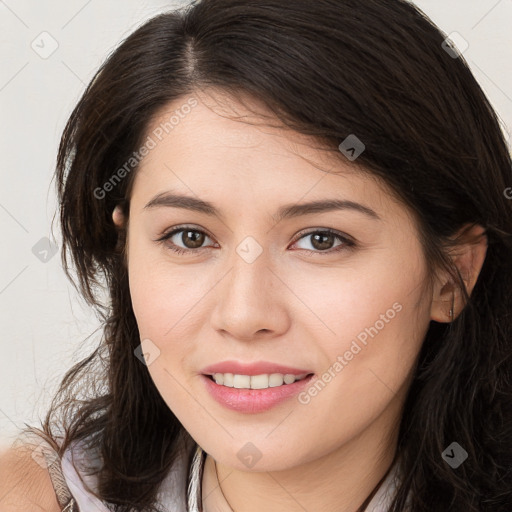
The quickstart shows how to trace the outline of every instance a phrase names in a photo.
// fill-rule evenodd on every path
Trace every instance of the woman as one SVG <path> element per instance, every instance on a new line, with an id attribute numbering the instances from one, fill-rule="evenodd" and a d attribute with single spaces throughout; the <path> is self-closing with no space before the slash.
<path id="1" fill-rule="evenodd" d="M 92 355 L 69 371 L 39 433 L 47 440 L 30 453 L 45 467 L 59 498 L 49 506 L 74 510 L 333 511 L 353 512 L 510 511 L 512 506 L 511 318 L 512 246 L 511 160 L 494 111 L 459 53 L 420 11 L 405 1 L 204 0 L 184 10 L 156 16 L 127 38 L 100 69 L 71 115 L 61 141 L 56 172 L 64 245 L 77 269 L 80 290 L 91 305 L 100 308 L 105 325 L 102 343 Z M 103 305 L 96 289 L 106 279 L 110 302 Z"/>

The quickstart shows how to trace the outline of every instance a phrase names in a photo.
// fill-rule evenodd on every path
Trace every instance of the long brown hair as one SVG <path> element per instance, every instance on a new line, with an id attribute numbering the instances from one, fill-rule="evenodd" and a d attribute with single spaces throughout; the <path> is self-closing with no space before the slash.
<path id="1" fill-rule="evenodd" d="M 69 119 L 60 144 L 56 173 L 63 239 L 62 260 L 68 276 L 105 323 L 98 349 L 68 372 L 41 428 L 53 440 L 61 431 L 60 454 L 73 442 L 82 440 L 101 457 L 102 465 L 96 469 L 99 497 L 118 511 L 155 510 L 157 488 L 170 470 L 188 434 L 161 397 L 145 367 L 133 354 L 140 341 L 129 293 L 123 232 L 118 233 L 112 221 L 112 210 L 120 203 L 127 218 L 136 164 L 113 187 L 104 186 L 144 143 L 149 122 L 162 107 L 201 88 L 215 86 L 235 95 L 245 92 L 264 102 L 287 127 L 317 139 L 319 146 L 335 150 L 349 134 L 356 134 L 366 147 L 357 162 L 365 171 L 382 178 L 420 219 L 419 235 L 429 268 L 448 267 L 464 294 L 467 304 L 452 324 L 430 323 L 400 425 L 398 449 L 404 473 L 391 512 L 404 512 L 406 497 L 411 494 L 411 511 L 500 512 L 512 510 L 512 205 L 506 192 L 512 185 L 512 162 L 496 115 L 461 55 L 446 50 L 445 36 L 418 8 L 403 0 L 258 0 L 203 0 L 183 9 L 156 16 L 135 31 L 109 56 L 85 91 Z M 449 258 L 450 238 L 465 224 L 479 224 L 485 228 L 489 244 L 484 264 L 470 298 Z M 440 453 L 454 440 L 468 452 L 468 459 L 456 470 L 447 465 Z M 99 295 L 106 286 L 110 302 L 103 304 Z M 76 270 L 77 283 L 68 267 L 69 255 Z"/>

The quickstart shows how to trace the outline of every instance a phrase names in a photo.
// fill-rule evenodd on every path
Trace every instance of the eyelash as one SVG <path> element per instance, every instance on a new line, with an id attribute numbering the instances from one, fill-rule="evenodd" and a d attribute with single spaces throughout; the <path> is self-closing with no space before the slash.
<path id="1" fill-rule="evenodd" d="M 325 229 L 318 229 L 300 233 L 294 241 L 293 244 L 294 244 L 304 237 L 315 234 L 324 234 L 333 235 L 343 243 L 338 246 L 325 251 L 316 250 L 300 249 L 298 250 L 306 253 L 309 256 L 321 254 L 331 254 L 339 252 L 343 250 L 350 250 L 356 248 L 356 243 L 352 240 L 338 232 L 332 229 L 327 228 Z M 189 226 L 179 226 L 154 241 L 163 244 L 168 248 L 177 254 L 198 253 L 207 248 L 208 247 L 204 247 L 196 249 L 184 249 L 172 243 L 168 243 L 166 242 L 176 234 L 187 230 L 203 234 L 211 238 L 206 232 Z"/>

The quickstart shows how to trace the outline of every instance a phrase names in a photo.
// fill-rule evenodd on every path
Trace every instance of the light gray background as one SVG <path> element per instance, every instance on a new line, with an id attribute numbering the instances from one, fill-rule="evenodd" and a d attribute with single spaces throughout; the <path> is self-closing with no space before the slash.
<path id="1" fill-rule="evenodd" d="M 44 415 L 50 399 L 65 371 L 91 349 L 101 337 L 98 320 L 67 280 L 61 267 L 59 223 L 55 220 L 53 236 L 49 228 L 56 210 L 53 174 L 59 138 L 68 116 L 96 69 L 120 41 L 151 16 L 187 2 L 149 0 L 145 1 L 55 0 L 43 2 L 32 0 L 0 0 L 0 106 L 1 110 L 0 219 L 1 240 L 0 263 L 0 322 L 2 331 L 0 369 L 0 448 L 12 441 L 24 422 L 32 423 Z M 512 0 L 417 0 L 416 4 L 448 34 L 458 32 L 469 44 L 463 55 L 501 118 L 509 145 L 512 119 Z M 33 253 L 33 247 L 45 237 L 57 242 L 60 251 L 44 262 Z M 32 43 L 42 51 L 50 49 L 51 40 L 41 32 L 48 32 L 59 44 L 53 55 L 43 58 L 31 48 Z"/>

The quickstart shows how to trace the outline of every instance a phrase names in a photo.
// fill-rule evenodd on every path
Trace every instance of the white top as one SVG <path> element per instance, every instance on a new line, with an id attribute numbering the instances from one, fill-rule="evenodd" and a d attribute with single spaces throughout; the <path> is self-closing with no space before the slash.
<path id="1" fill-rule="evenodd" d="M 72 448 L 68 448 L 63 455 L 61 462 L 62 475 L 73 498 L 79 508 L 80 512 L 110 512 L 106 505 L 87 490 L 86 490 L 77 473 L 78 470 L 80 474 L 89 487 L 96 490 L 96 478 L 94 475 L 90 476 L 85 475 L 81 468 L 81 462 L 85 456 L 85 451 L 78 449 L 79 444 L 75 444 Z M 186 484 L 186 479 L 185 462 L 183 458 L 183 453 L 180 453 L 177 463 L 173 467 L 162 483 L 158 495 L 158 504 L 162 511 L 169 512 L 188 512 L 186 505 L 185 496 L 178 493 L 175 489 L 184 489 Z M 199 508 L 192 508 L 189 512 L 199 512 Z M 201 468 L 196 464 L 195 471 Z M 70 510 L 74 511 L 76 509 L 72 508 Z M 77 469 L 73 465 L 72 460 Z"/>
<path id="2" fill-rule="evenodd" d="M 66 450 L 61 463 L 63 476 L 71 493 L 81 512 L 110 512 L 104 503 L 100 501 L 84 488 L 71 462 L 71 457 L 76 463 L 84 453 L 74 448 L 72 454 L 70 449 Z M 166 512 L 187 512 L 185 496 L 177 494 L 176 489 L 184 489 L 186 478 L 185 463 L 181 455 L 178 462 L 163 481 L 158 494 L 158 505 Z M 391 501 L 395 491 L 398 466 L 395 463 L 364 512 L 388 512 Z M 193 476 L 188 491 L 191 507 L 190 512 L 199 512 L 198 502 L 200 490 L 199 479 L 201 472 L 201 467 L 204 463 L 203 450 L 196 444 L 196 449 L 191 471 Z M 91 488 L 95 489 L 95 478 L 91 476 L 87 477 L 81 473 L 85 481 Z M 212 489 L 212 482 L 204 486 Z M 76 466 L 80 472 L 80 465 Z"/>

